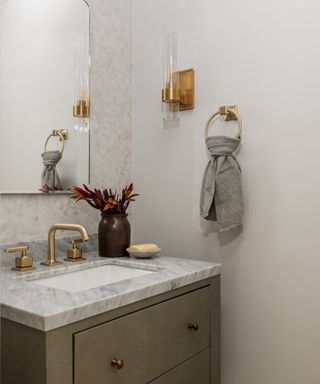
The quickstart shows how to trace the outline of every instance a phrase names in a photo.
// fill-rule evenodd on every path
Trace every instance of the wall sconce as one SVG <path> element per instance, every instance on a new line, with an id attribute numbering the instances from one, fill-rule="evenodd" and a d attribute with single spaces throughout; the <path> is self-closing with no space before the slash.
<path id="1" fill-rule="evenodd" d="M 74 129 L 81 132 L 89 132 L 89 56 L 88 43 L 86 39 L 79 38 L 76 48 L 75 55 L 75 102 L 73 108 L 73 116 L 79 119 L 75 124 Z"/>
<path id="2" fill-rule="evenodd" d="M 164 62 L 164 86 L 162 90 L 162 96 L 164 120 L 167 121 L 179 121 L 179 111 L 182 111 L 194 108 L 195 101 L 194 94 L 194 69 L 190 69 L 179 71 L 177 69 L 177 46 L 178 34 L 176 26 L 172 24 L 164 25 L 163 36 Z"/>

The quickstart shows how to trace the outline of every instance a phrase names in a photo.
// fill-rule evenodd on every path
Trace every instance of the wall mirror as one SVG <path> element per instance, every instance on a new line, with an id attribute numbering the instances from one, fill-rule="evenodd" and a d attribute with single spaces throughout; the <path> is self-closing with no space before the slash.
<path id="1" fill-rule="evenodd" d="M 89 51 L 89 6 L 84 0 L 1 0 L 0 23 L 0 193 L 66 193 L 75 185 L 89 182 L 89 69 L 90 64 Z"/>

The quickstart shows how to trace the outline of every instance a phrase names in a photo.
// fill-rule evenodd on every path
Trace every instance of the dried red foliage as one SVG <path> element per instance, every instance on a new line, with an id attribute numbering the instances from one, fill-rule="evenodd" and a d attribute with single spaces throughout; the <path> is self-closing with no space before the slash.
<path id="1" fill-rule="evenodd" d="M 78 187 L 74 187 L 72 191 L 75 194 L 70 197 L 77 202 L 81 200 L 85 200 L 88 204 L 94 208 L 99 210 L 103 213 L 113 214 L 116 213 L 125 213 L 131 201 L 135 201 L 135 197 L 140 195 L 136 194 L 133 194 L 133 182 L 131 184 L 122 189 L 121 196 L 117 191 L 113 191 L 107 188 L 102 190 L 96 188 L 92 190 L 85 185 L 83 185 L 83 188 Z"/>
<path id="2" fill-rule="evenodd" d="M 57 191 L 61 191 L 62 189 L 63 188 L 51 187 L 47 185 L 43 185 L 39 190 L 40 192 L 47 193 L 53 193 Z"/>

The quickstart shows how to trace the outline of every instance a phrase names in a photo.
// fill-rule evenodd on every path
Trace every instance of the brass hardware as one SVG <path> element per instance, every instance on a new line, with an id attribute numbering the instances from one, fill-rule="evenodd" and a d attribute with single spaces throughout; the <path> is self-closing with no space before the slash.
<path id="1" fill-rule="evenodd" d="M 82 261 L 86 259 L 83 257 L 82 256 L 82 250 L 77 247 L 77 244 L 81 243 L 84 241 L 81 239 L 71 240 L 72 244 L 72 249 L 68 249 L 67 253 L 67 257 L 63 260 L 73 262 Z"/>
<path id="2" fill-rule="evenodd" d="M 199 329 L 199 325 L 196 323 L 190 323 L 189 322 L 188 327 L 190 330 L 194 330 L 196 333 Z"/>
<path id="3" fill-rule="evenodd" d="M 162 101 L 166 103 L 172 103 L 179 102 L 179 110 L 182 111 L 190 109 L 194 109 L 195 104 L 194 89 L 194 69 L 191 68 L 186 70 L 178 71 L 177 73 L 179 76 L 179 89 L 170 87 L 170 82 L 165 89 L 162 90 Z"/>
<path id="4" fill-rule="evenodd" d="M 237 121 L 238 108 L 238 106 L 236 105 L 233 105 L 229 106 L 221 106 L 219 109 L 219 114 L 226 117 L 223 119 L 226 121 Z"/>
<path id="5" fill-rule="evenodd" d="M 88 118 L 89 116 L 89 106 L 87 100 L 83 99 L 79 99 L 78 101 L 77 99 L 77 103 L 74 107 L 73 105 L 73 115 L 74 117 L 83 118 Z"/>
<path id="6" fill-rule="evenodd" d="M 190 109 L 194 109 L 195 105 L 194 86 L 194 69 L 188 69 L 179 72 L 180 95 L 180 104 L 179 108 L 181 112 L 182 111 Z"/>
<path id="7" fill-rule="evenodd" d="M 180 90 L 175 88 L 170 87 L 166 87 L 168 88 L 162 89 L 162 101 L 168 103 L 179 101 L 180 103 Z"/>
<path id="8" fill-rule="evenodd" d="M 27 250 L 30 249 L 26 246 L 19 246 L 21 247 L 8 248 L 4 251 L 7 253 L 21 253 L 21 255 L 16 257 L 15 260 L 15 267 L 12 267 L 12 270 L 23 272 L 24 271 L 28 271 L 36 269 L 33 266 L 33 261 L 32 257 L 27 255 Z"/>
<path id="9" fill-rule="evenodd" d="M 124 360 L 118 359 L 115 358 L 111 360 L 111 366 L 116 367 L 118 369 L 122 369 L 124 365 Z"/>
<path id="10" fill-rule="evenodd" d="M 224 120 L 227 121 L 237 121 L 238 125 L 238 130 L 236 136 L 237 139 L 240 139 L 242 134 L 242 123 L 241 118 L 238 112 L 238 106 L 236 105 L 232 105 L 230 106 L 221 106 L 218 111 L 211 116 L 208 120 L 205 127 L 204 134 L 205 138 L 209 137 L 208 136 L 208 131 L 210 126 L 213 122 L 216 117 L 220 115 L 220 116 L 224 116 Z"/>
<path id="11" fill-rule="evenodd" d="M 62 262 L 56 260 L 55 255 L 55 234 L 57 230 L 68 231 L 78 231 L 81 235 L 83 241 L 88 241 L 89 237 L 87 230 L 81 225 L 73 224 L 53 224 L 49 230 L 48 235 L 48 259 L 40 264 L 47 266 L 53 266 L 62 264 Z"/>
<path id="12" fill-rule="evenodd" d="M 45 153 L 47 150 L 47 144 L 51 137 L 59 137 L 59 141 L 61 141 L 61 145 L 60 152 L 62 154 L 64 150 L 65 142 L 68 138 L 68 131 L 67 129 L 64 129 L 60 130 L 53 130 L 46 140 L 44 148 Z"/>

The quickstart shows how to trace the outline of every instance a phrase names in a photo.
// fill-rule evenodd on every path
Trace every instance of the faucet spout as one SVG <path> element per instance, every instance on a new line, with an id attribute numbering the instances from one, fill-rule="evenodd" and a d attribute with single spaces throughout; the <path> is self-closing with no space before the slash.
<path id="1" fill-rule="evenodd" d="M 79 232 L 81 236 L 83 241 L 88 241 L 89 237 L 87 230 L 82 225 L 74 224 L 55 224 L 50 227 L 48 234 L 48 257 L 47 261 L 40 263 L 43 265 L 48 266 L 52 266 L 60 264 L 62 264 L 62 262 L 56 260 L 55 255 L 55 235 L 57 230 L 68 231 L 75 231 Z"/>

